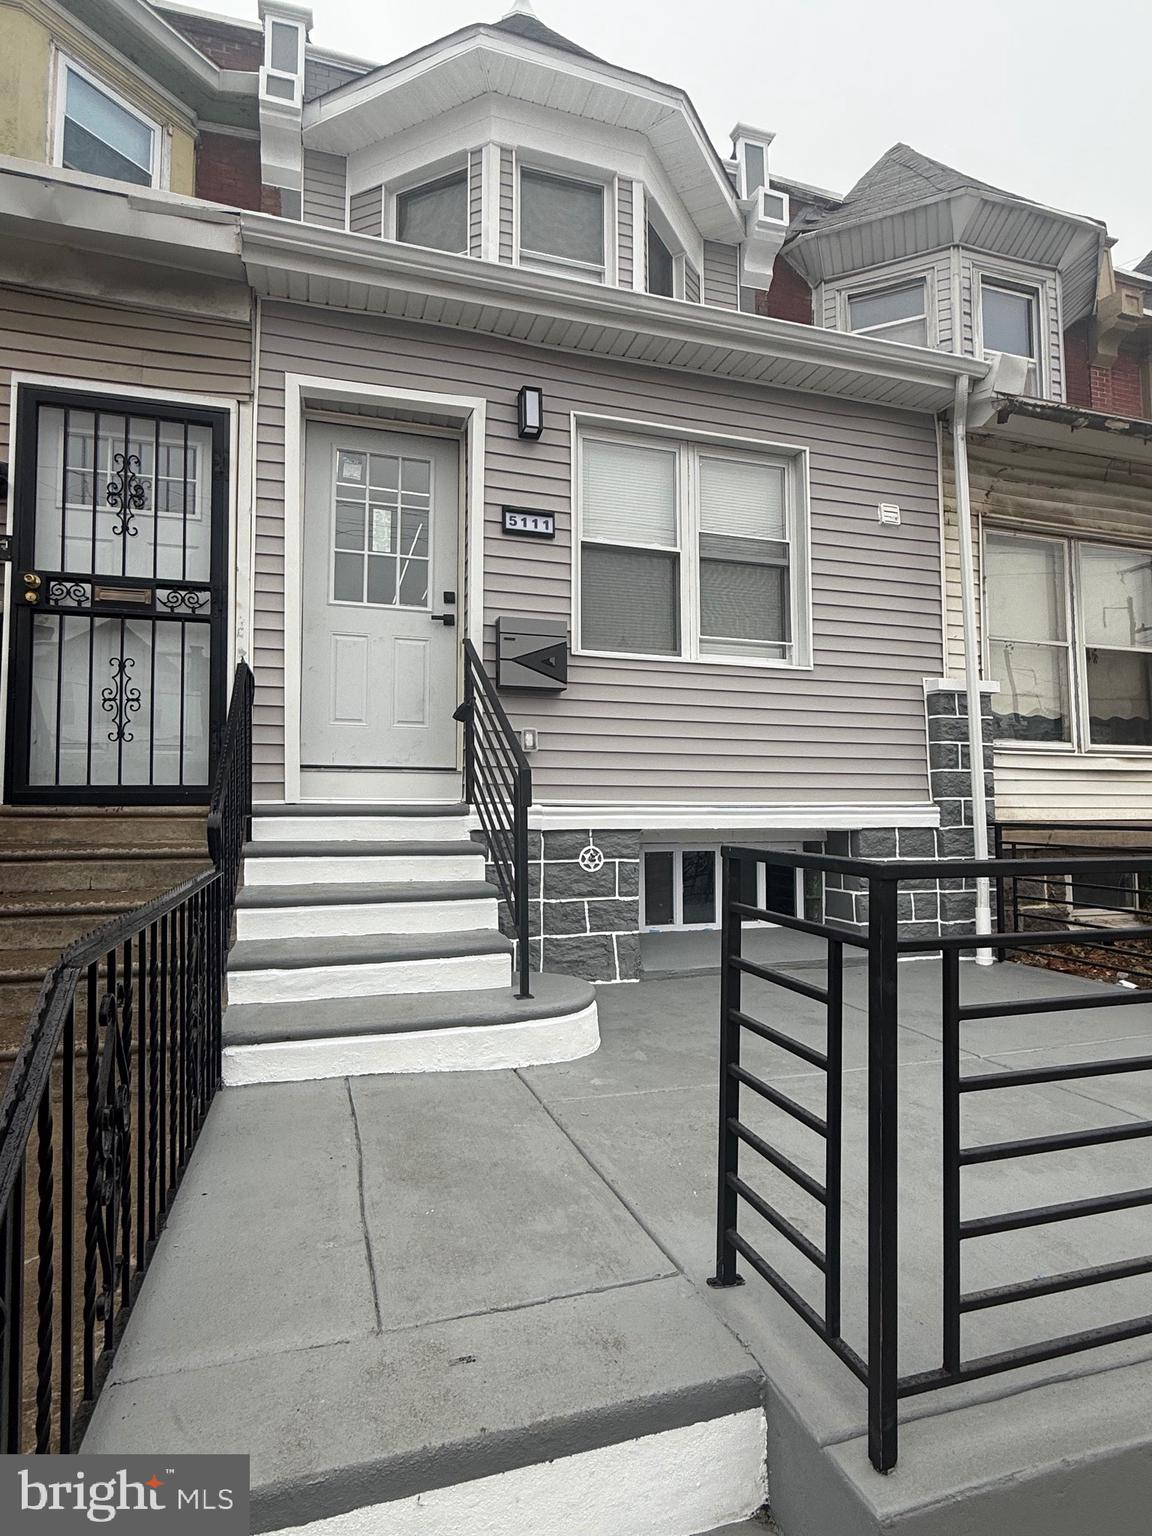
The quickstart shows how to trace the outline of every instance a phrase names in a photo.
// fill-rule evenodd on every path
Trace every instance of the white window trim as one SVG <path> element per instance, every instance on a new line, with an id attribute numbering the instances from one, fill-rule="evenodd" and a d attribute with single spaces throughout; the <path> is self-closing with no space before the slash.
<path id="1" fill-rule="evenodd" d="M 687 254 L 674 233 L 670 222 L 661 209 L 657 200 L 649 195 L 644 202 L 644 220 L 642 225 L 644 248 L 644 292 L 650 292 L 647 287 L 648 271 L 647 249 L 648 227 L 652 226 L 671 256 L 673 271 L 673 289 L 672 298 L 683 300 L 686 296 L 686 270 Z M 670 297 L 653 293 L 652 297 Z"/>
<path id="2" fill-rule="evenodd" d="M 640 892 L 639 927 L 641 932 L 660 933 L 719 931 L 722 921 L 722 865 L 720 855 L 723 844 L 701 841 L 642 843 L 640 850 Z M 686 853 L 713 853 L 715 861 L 715 915 L 713 922 L 683 923 L 682 855 Z M 673 923 L 650 924 L 647 915 L 645 860 L 649 853 L 673 853 Z M 766 907 L 766 865 L 757 864 L 757 906 Z M 794 872 L 795 914 L 803 916 L 803 894 L 802 871 L 798 868 Z M 775 852 L 801 852 L 799 844 L 750 844 L 746 846 Z M 776 929 L 783 925 L 762 919 L 745 919 L 746 929 Z"/>
<path id="3" fill-rule="evenodd" d="M 513 264 L 531 270 L 571 277 L 602 286 L 616 286 L 618 282 L 618 259 L 614 193 L 617 172 L 611 171 L 595 171 L 576 165 L 561 168 L 544 157 L 513 153 Z M 521 240 L 521 175 L 524 170 L 580 185 L 597 187 L 601 193 L 602 223 L 602 266 L 571 259 L 523 250 Z"/>
<path id="4" fill-rule="evenodd" d="M 983 335 L 983 298 L 985 286 L 1014 293 L 1028 299 L 1031 305 L 1034 354 L 1029 360 L 1035 366 L 1037 398 L 1051 398 L 1051 374 L 1046 325 L 1047 304 L 1044 284 L 1035 278 L 984 267 L 974 267 L 973 313 L 973 330 L 976 355 L 983 358 L 991 355 L 985 349 Z"/>
<path id="5" fill-rule="evenodd" d="M 801 671 L 813 670 L 811 562 L 810 459 L 808 447 L 721 434 L 689 433 L 661 424 L 573 413 L 571 440 L 572 488 L 572 604 L 573 654 L 677 666 L 712 666 Z M 698 627 L 698 580 L 686 578 L 689 559 L 696 565 L 699 532 L 696 499 L 684 482 L 685 455 L 679 455 L 677 478 L 677 551 L 680 562 L 680 654 L 602 651 L 584 646 L 582 637 L 581 568 L 582 525 L 581 444 L 588 437 L 612 439 L 650 448 L 666 442 L 685 449 L 730 450 L 784 466 L 787 476 L 787 526 L 789 547 L 791 658 L 772 658 L 720 653 L 701 654 Z M 673 546 L 595 539 L 588 540 L 611 547 L 651 548 L 667 553 Z"/>
<path id="6" fill-rule="evenodd" d="M 302 108 L 302 99 L 304 64 L 304 25 L 286 16 L 270 15 L 265 30 L 263 63 L 259 75 L 259 87 L 261 97 L 272 103 L 287 107 Z M 272 39 L 274 26 L 290 27 L 296 34 L 296 68 L 292 73 L 275 67 L 272 63 Z M 290 98 L 270 92 L 267 83 L 273 79 L 289 82 L 292 87 L 292 94 Z"/>
<path id="7" fill-rule="evenodd" d="M 1152 756 L 1152 746 L 1091 744 L 1086 671 L 1086 644 L 1081 637 L 1081 588 L 1080 555 L 1083 548 L 1119 549 L 1152 555 L 1152 546 L 1135 544 L 1125 540 L 1085 537 L 1025 526 L 995 523 L 981 525 L 980 545 L 982 614 L 986 617 L 982 627 L 981 645 L 984 675 L 990 677 L 990 648 L 992 637 L 988 616 L 987 577 L 988 567 L 987 534 L 1062 544 L 1064 551 L 1065 587 L 1065 620 L 1069 658 L 1068 678 L 1071 739 L 1065 742 L 1045 742 L 1006 738 L 995 738 L 996 752 L 1046 753 L 1080 757 L 1091 760 L 1134 756 L 1146 760 Z M 1140 654 L 1152 654 L 1152 647 L 1114 647 Z"/>
<path id="8" fill-rule="evenodd" d="M 838 318 L 839 328 L 849 334 L 885 339 L 885 332 L 897 326 L 905 325 L 921 317 L 910 316 L 857 330 L 853 329 L 851 322 L 851 301 L 880 296 L 885 293 L 910 288 L 919 283 L 924 295 L 925 347 L 937 346 L 936 303 L 934 271 L 928 270 L 911 272 L 843 289 L 838 296 Z M 908 342 L 892 342 L 901 345 L 916 345 Z"/>
<path id="9" fill-rule="evenodd" d="M 67 99 L 67 74 L 71 70 L 150 130 L 152 137 L 152 147 L 149 186 L 167 188 L 170 171 L 170 133 L 163 125 L 125 97 L 105 80 L 59 48 L 54 51 L 53 70 L 53 104 L 52 137 L 50 160 L 53 165 L 63 168 L 64 133 Z"/>
<path id="10" fill-rule="evenodd" d="M 384 237 L 400 243 L 411 244 L 413 249 L 441 249 L 421 246 L 399 240 L 399 204 L 402 197 L 457 175 L 463 175 L 465 191 L 465 244 L 461 250 L 450 254 L 468 255 L 470 235 L 470 164 L 466 155 L 462 164 L 455 156 L 438 169 L 426 167 L 399 182 L 384 189 Z"/>
<path id="11" fill-rule="evenodd" d="M 738 136 L 733 143 L 734 155 L 737 167 L 737 188 L 738 196 L 742 201 L 751 198 L 760 188 L 748 184 L 744 148 L 749 145 L 762 149 L 765 179 L 762 185 L 766 187 L 770 184 L 769 173 L 769 157 L 771 142 L 769 138 L 749 134 Z"/>

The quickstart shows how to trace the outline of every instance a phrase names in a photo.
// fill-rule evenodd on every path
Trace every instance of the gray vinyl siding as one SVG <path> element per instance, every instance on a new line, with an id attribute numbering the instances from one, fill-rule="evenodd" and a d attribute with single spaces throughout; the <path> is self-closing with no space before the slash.
<path id="1" fill-rule="evenodd" d="M 383 205 L 384 190 L 381 185 L 353 194 L 349 201 L 349 227 L 352 232 L 364 233 L 380 237 L 382 233 Z"/>
<path id="2" fill-rule="evenodd" d="M 499 210 L 499 261 L 511 264 L 513 259 L 514 243 L 515 162 L 513 150 L 501 147 L 500 154 Z"/>
<path id="3" fill-rule="evenodd" d="M 685 258 L 684 269 L 684 297 L 688 302 L 699 303 L 701 298 L 701 284 L 700 275 L 693 263 Z"/>
<path id="4" fill-rule="evenodd" d="M 703 249 L 703 300 L 705 304 L 732 309 L 739 309 L 739 247 L 706 240 Z"/>
<path id="5" fill-rule="evenodd" d="M 347 178 L 345 157 L 305 149 L 303 159 L 303 221 L 344 229 L 346 225 L 346 206 Z"/>
<path id="6" fill-rule="evenodd" d="M 469 256 L 478 257 L 482 254 L 483 232 L 483 150 L 478 148 L 470 151 L 468 168 L 469 208 Z"/>
<path id="7" fill-rule="evenodd" d="M 620 287 L 632 289 L 634 277 L 634 193 L 631 179 L 621 178 L 617 184 L 617 199 L 616 216 L 618 259 L 618 283 Z"/>
<path id="8" fill-rule="evenodd" d="M 371 316 L 269 302 L 263 307 L 254 621 L 262 740 L 257 795 L 281 793 L 280 761 L 268 747 L 283 707 L 283 381 L 285 371 L 487 398 L 485 635 L 489 651 L 497 615 L 572 617 L 571 413 L 575 411 L 808 447 L 811 454 L 814 669 L 808 670 L 574 656 L 564 696 L 504 697 L 514 724 L 538 726 L 542 743 L 532 762 L 540 802 L 898 804 L 927 802 L 922 678 L 939 675 L 942 660 L 936 448 L 933 422 L 915 415 L 591 358 Z M 499 510 L 506 502 L 555 512 L 556 541 L 527 541 L 501 535 Z M 547 429 L 539 443 L 522 443 L 515 436 L 516 390 L 526 377 L 544 387 Z M 900 502 L 902 526 L 881 529 L 875 513 L 881 499 Z"/>

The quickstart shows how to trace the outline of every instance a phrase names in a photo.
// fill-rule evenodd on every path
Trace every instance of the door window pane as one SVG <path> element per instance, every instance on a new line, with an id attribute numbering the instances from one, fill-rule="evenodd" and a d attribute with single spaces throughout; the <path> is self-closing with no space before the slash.
<path id="1" fill-rule="evenodd" d="M 1086 655 L 1086 668 L 1090 738 L 1093 745 L 1152 747 L 1152 654 L 1090 648 Z"/>
<path id="2" fill-rule="evenodd" d="M 685 850 L 681 855 L 682 921 L 684 925 L 716 923 L 716 856 L 712 850 L 698 851 Z"/>
<path id="3" fill-rule="evenodd" d="M 674 297 L 674 259 L 671 252 L 650 222 L 647 227 L 647 282 L 648 292 L 655 295 Z"/>
<path id="4" fill-rule="evenodd" d="M 153 128 L 72 69 L 65 69 L 66 97 L 61 162 L 64 167 L 96 175 L 146 185 L 152 184 L 154 132 Z"/>
<path id="5" fill-rule="evenodd" d="M 393 606 L 424 607 L 428 606 L 431 514 L 431 460 L 414 457 L 358 453 L 340 448 L 336 457 L 337 482 L 335 486 L 333 600 Z"/>
<path id="6" fill-rule="evenodd" d="M 400 242 L 456 253 L 465 253 L 468 245 L 467 172 L 462 171 L 400 195 L 397 199 L 397 238 Z"/>
<path id="7" fill-rule="evenodd" d="M 1152 648 L 1152 552 L 1125 549 L 1082 546 L 1080 554 L 1081 590 L 1084 629 L 1083 642 L 1090 646 Z"/>
<path id="8" fill-rule="evenodd" d="M 989 647 L 992 677 L 1000 686 L 1000 692 L 991 698 L 998 736 L 1005 739 L 1044 742 L 1065 742 L 1070 740 L 1070 723 L 1066 649 L 993 639 Z"/>
<path id="9" fill-rule="evenodd" d="M 555 176 L 526 168 L 521 171 L 520 243 L 522 252 L 547 255 L 600 268 L 604 265 L 604 203 L 602 187 Z"/>
<path id="10" fill-rule="evenodd" d="M 1063 545 L 1053 541 L 989 534 L 986 543 L 986 591 L 990 634 L 1025 641 L 1062 641 L 1066 639 L 1066 589 Z"/>
<path id="11" fill-rule="evenodd" d="M 673 884 L 674 854 L 670 851 L 645 852 L 644 863 L 644 901 L 646 926 L 670 926 L 675 922 Z"/>
<path id="12" fill-rule="evenodd" d="M 1034 300 L 1032 295 L 983 282 L 981 286 L 981 303 L 983 346 L 986 351 L 998 351 L 1029 358 L 1035 357 L 1034 322 Z"/>
<path id="13" fill-rule="evenodd" d="M 591 544 L 582 545 L 581 597 L 582 601 L 582 646 L 592 650 L 677 656 L 680 648 L 678 559 L 675 554 Z"/>

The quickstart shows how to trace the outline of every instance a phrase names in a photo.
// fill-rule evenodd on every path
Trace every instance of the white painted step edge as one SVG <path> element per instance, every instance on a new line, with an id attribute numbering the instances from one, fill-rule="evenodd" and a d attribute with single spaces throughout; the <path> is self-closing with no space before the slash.
<path id="1" fill-rule="evenodd" d="M 313 856 L 306 855 L 268 858 L 249 854 L 245 859 L 244 876 L 245 885 L 303 885 L 311 883 L 386 883 L 484 880 L 484 854 L 473 854 L 423 856 L 412 854 L 402 856 L 372 855 L 342 857 L 337 855 Z"/>
<path id="2" fill-rule="evenodd" d="M 227 1087 L 363 1075 L 473 1070 L 503 1070 L 577 1060 L 596 1051 L 600 1042 L 596 1002 L 569 1015 L 467 1027 L 227 1046 L 223 1053 L 223 1082 Z"/>
<path id="3" fill-rule="evenodd" d="M 237 939 L 315 938 L 394 934 L 420 934 L 496 930 L 498 920 L 497 899 L 468 898 L 459 900 L 305 905 L 294 907 L 238 908 L 236 915 Z"/>
<path id="4" fill-rule="evenodd" d="M 228 999 L 235 1004 L 310 1001 L 333 998 L 492 989 L 511 986 L 511 956 L 506 952 L 336 965 L 277 969 L 232 970 L 228 976 Z"/>
<path id="5" fill-rule="evenodd" d="M 447 817 L 391 817 L 383 816 L 254 817 L 251 839 L 256 842 L 372 842 L 393 840 L 403 842 L 429 841 L 448 842 L 468 838 L 469 820 L 459 815 Z"/>
<path id="6" fill-rule="evenodd" d="M 660 1536 L 688 1536 L 746 1519 L 764 1504 L 766 1497 L 766 1423 L 763 1409 L 755 1408 L 453 1485 L 427 1490 L 403 1499 L 364 1507 L 277 1532 L 277 1536 L 426 1536 L 432 1533 L 486 1532 L 493 1536 Z"/>

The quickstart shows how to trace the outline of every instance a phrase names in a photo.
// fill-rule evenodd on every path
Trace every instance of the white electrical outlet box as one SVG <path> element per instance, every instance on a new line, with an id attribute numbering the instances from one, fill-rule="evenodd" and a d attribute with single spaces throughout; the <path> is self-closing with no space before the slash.
<path id="1" fill-rule="evenodd" d="M 520 733 L 520 739 L 522 748 L 525 753 L 535 752 L 538 747 L 538 731 L 534 728 L 523 728 Z"/>
<path id="2" fill-rule="evenodd" d="M 899 505 L 892 503 L 879 503 L 878 508 L 878 521 L 885 526 L 901 526 L 901 513 Z"/>

